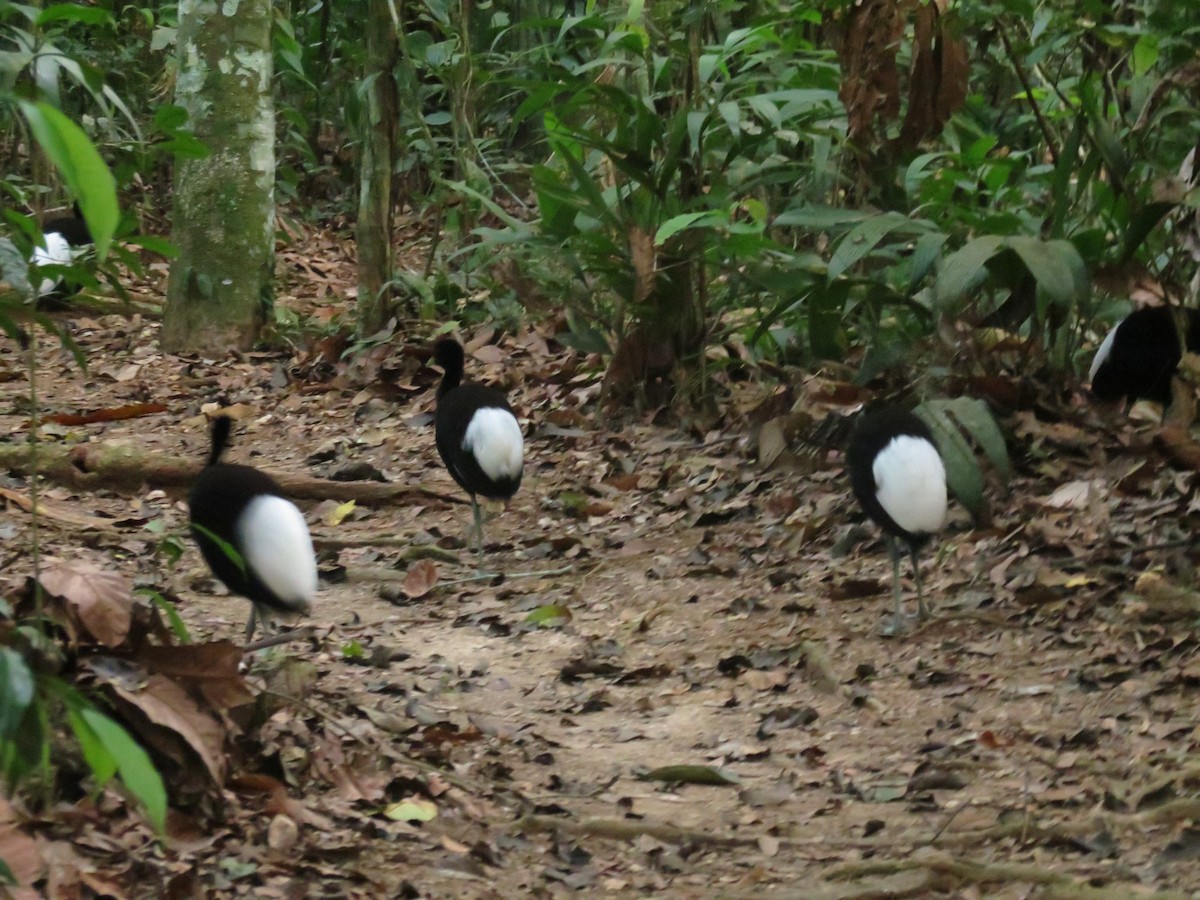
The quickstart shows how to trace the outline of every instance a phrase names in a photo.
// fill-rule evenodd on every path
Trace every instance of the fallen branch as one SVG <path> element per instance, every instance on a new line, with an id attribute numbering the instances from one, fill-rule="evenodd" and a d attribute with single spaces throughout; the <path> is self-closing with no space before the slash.
<path id="1" fill-rule="evenodd" d="M 0 444 L 0 468 L 19 474 L 37 474 L 82 491 L 101 489 L 181 488 L 189 486 L 201 469 L 200 461 L 165 455 L 144 453 L 138 448 L 116 443 L 87 443 L 69 447 L 45 442 L 38 444 L 36 455 L 27 443 Z M 418 485 L 383 484 L 371 481 L 339 482 L 288 473 L 270 472 L 287 496 L 298 499 L 349 501 L 384 504 L 411 501 L 418 498 L 457 504 L 465 502 L 460 498 Z"/>
<path id="2" fill-rule="evenodd" d="M 1143 618 L 1174 619 L 1184 618 L 1191 619 L 1200 613 L 1200 593 L 1193 589 L 1169 581 L 1157 572 L 1146 572 L 1139 576 L 1134 588 L 1135 601 L 1130 604 L 1131 611 Z"/>
<path id="3" fill-rule="evenodd" d="M 515 832 L 525 834 L 537 832 L 550 833 L 558 832 L 575 835 L 586 835 L 616 840 L 631 841 L 643 836 L 648 836 L 665 843 L 676 845 L 695 844 L 730 847 L 758 846 L 758 837 L 733 837 L 692 830 L 646 819 L 636 820 L 611 819 L 595 817 L 573 820 L 543 815 L 525 815 L 511 826 Z"/>
<path id="4" fill-rule="evenodd" d="M 1043 889 L 1038 895 L 1044 897 L 1083 898 L 1087 900 L 1104 900 L 1131 897 L 1133 893 L 1129 884 L 1095 887 L 1072 876 L 1035 865 L 1015 863 L 988 863 L 970 859 L 957 858 L 945 853 L 925 853 L 911 858 L 901 859 L 877 859 L 843 865 L 826 874 L 825 881 L 847 881 L 917 869 L 926 869 L 956 882 L 977 885 L 1004 883 L 1040 885 Z M 1177 894 L 1160 893 L 1148 896 L 1163 898 L 1181 896 Z"/>

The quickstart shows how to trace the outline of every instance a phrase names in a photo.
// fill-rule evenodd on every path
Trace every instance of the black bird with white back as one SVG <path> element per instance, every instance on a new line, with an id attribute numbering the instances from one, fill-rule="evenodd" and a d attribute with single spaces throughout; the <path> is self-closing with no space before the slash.
<path id="1" fill-rule="evenodd" d="M 266 624 L 273 616 L 289 617 L 309 612 L 318 584 L 316 561 L 309 530 L 300 509 L 284 497 L 281 488 L 271 476 L 250 466 L 219 462 L 228 443 L 232 421 L 223 414 L 213 420 L 210 453 L 207 464 L 193 484 L 189 499 L 190 526 L 194 537 L 213 574 L 233 593 L 247 598 L 252 605 L 244 640 L 251 641 L 257 617 Z"/>
<path id="2" fill-rule="evenodd" d="M 900 576 L 901 543 L 906 547 L 911 558 L 918 600 L 918 615 L 922 620 L 930 615 L 923 594 L 918 561 L 918 552 L 944 524 L 947 511 L 947 489 L 945 468 L 928 426 L 913 413 L 892 406 L 862 414 L 852 434 L 846 456 L 846 465 L 855 497 L 863 510 L 884 532 L 893 566 L 894 616 L 890 631 L 897 634 L 905 629 L 906 621 L 902 610 Z"/>
<path id="3" fill-rule="evenodd" d="M 483 518 L 478 496 L 494 500 L 509 500 L 519 488 L 523 476 L 524 442 L 519 423 L 504 394 L 497 389 L 474 382 L 463 382 L 465 355 L 462 345 L 452 339 L 441 339 L 434 345 L 433 357 L 444 373 L 437 390 L 437 404 L 435 414 L 435 434 L 437 449 L 450 474 L 471 497 L 477 552 L 483 551 Z"/>

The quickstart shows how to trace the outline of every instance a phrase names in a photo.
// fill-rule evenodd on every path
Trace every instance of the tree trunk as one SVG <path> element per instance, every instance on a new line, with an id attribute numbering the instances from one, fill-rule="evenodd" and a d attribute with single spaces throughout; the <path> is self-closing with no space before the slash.
<path id="1" fill-rule="evenodd" d="M 179 65 L 176 102 L 188 111 L 195 134 L 212 151 L 205 158 L 181 160 L 176 167 L 172 238 L 181 253 L 171 266 L 162 334 L 162 348 L 169 352 L 193 351 L 222 354 L 233 348 L 249 349 L 255 342 L 270 310 L 273 294 L 274 244 L 274 112 L 272 88 L 271 7 L 269 0 L 249 0 L 221 5 L 195 0 L 179 0 Z"/>
<path id="2" fill-rule="evenodd" d="M 394 70 L 398 56 L 397 26 L 391 17 L 391 0 L 370 0 L 366 37 L 367 57 L 366 67 L 367 107 L 363 122 L 359 177 L 360 193 L 356 234 L 358 257 L 357 325 L 359 336 L 368 336 L 384 328 L 393 313 L 392 294 L 389 286 L 392 279 L 393 173 L 397 144 L 398 96 Z"/>

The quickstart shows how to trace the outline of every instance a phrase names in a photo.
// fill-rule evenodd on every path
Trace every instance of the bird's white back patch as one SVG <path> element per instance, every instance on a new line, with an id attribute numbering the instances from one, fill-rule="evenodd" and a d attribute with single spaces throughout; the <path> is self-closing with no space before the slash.
<path id="1" fill-rule="evenodd" d="M 66 266 L 71 265 L 74 260 L 71 246 L 64 236 L 56 232 L 52 232 L 44 236 L 45 246 L 35 247 L 33 251 L 33 263 L 39 267 L 49 265 Z M 39 296 L 43 296 L 54 290 L 58 283 L 58 278 L 43 278 L 38 289 Z"/>
<path id="2" fill-rule="evenodd" d="M 916 534 L 936 532 L 943 525 L 947 510 L 947 491 L 944 465 L 935 447 L 926 439 L 911 435 L 897 435 L 875 458 L 872 469 L 876 485 L 876 496 L 884 509 L 897 525 L 909 532 Z"/>
<path id="3" fill-rule="evenodd" d="M 473 454 L 483 472 L 491 479 L 514 478 L 521 474 L 523 466 L 523 436 L 515 416 L 507 410 L 496 407 L 483 407 L 473 414 L 464 437 L 463 448 Z"/>
<path id="4" fill-rule="evenodd" d="M 1103 365 L 1110 355 L 1117 331 L 1120 326 L 1118 323 L 1107 335 L 1097 351 L 1090 368 L 1089 373 L 1089 382 L 1093 381 L 1099 368 Z"/>
<path id="5" fill-rule="evenodd" d="M 245 563 L 274 594 L 296 612 L 307 612 L 317 588 L 317 569 L 308 527 L 299 509 L 286 499 L 273 495 L 259 495 L 250 502 L 238 520 L 238 541 Z"/>

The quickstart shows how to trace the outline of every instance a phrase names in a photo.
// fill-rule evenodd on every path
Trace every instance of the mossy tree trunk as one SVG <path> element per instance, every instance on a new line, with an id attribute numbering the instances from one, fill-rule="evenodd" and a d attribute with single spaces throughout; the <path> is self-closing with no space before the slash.
<path id="1" fill-rule="evenodd" d="M 265 321 L 273 298 L 274 238 L 275 121 L 272 89 L 271 0 L 246 0 L 222 5 L 210 0 L 179 0 L 179 71 L 175 101 L 188 111 L 195 135 L 212 151 L 206 158 L 181 160 L 176 166 L 172 238 L 181 253 L 171 266 L 162 334 L 163 350 L 217 353 L 252 347 Z"/>
<path id="2" fill-rule="evenodd" d="M 356 235 L 358 258 L 357 326 L 360 336 L 368 336 L 384 328 L 393 314 L 391 284 L 393 273 L 391 238 L 393 227 L 393 172 L 397 150 L 398 94 L 395 72 L 399 51 L 397 23 L 393 21 L 391 0 L 369 0 L 366 40 L 367 58 L 366 62 L 367 106 L 363 121 L 360 156 L 360 189 Z"/>

